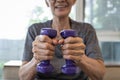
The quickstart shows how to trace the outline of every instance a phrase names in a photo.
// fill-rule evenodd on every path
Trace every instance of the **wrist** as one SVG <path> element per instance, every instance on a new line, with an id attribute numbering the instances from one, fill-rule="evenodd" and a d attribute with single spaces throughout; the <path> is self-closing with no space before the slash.
<path id="1" fill-rule="evenodd" d="M 34 56 L 31 61 L 36 67 L 37 65 L 40 61 L 35 59 Z"/>
<path id="2" fill-rule="evenodd" d="M 85 59 L 86 55 L 84 53 L 83 55 L 79 55 L 81 56 L 75 61 L 76 65 L 80 65 Z"/>

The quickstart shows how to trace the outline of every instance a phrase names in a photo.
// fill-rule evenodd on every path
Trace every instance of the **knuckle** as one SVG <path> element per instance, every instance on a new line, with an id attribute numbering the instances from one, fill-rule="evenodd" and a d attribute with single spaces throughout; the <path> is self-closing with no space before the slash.
<path id="1" fill-rule="evenodd" d="M 51 47 L 51 48 L 54 52 L 55 48 L 55 47 Z"/>
<path id="2" fill-rule="evenodd" d="M 53 56 L 49 56 L 49 59 L 53 59 Z"/>
<path id="3" fill-rule="evenodd" d="M 83 44 L 84 48 L 86 48 L 86 46 L 87 45 Z"/>
<path id="4" fill-rule="evenodd" d="M 36 53 L 36 50 L 33 46 L 32 51 L 34 53 Z"/>
<path id="5" fill-rule="evenodd" d="M 84 52 L 86 51 L 82 50 L 81 49 L 80 54 L 84 54 Z"/>
<path id="6" fill-rule="evenodd" d="M 41 42 L 44 42 L 46 40 L 46 36 L 44 35 L 40 35 L 39 38 Z"/>
<path id="7" fill-rule="evenodd" d="M 68 59 L 72 59 L 72 55 L 68 55 Z"/>
<path id="8" fill-rule="evenodd" d="M 71 51 L 70 50 L 66 50 L 65 52 L 66 54 L 70 54 Z"/>
<path id="9" fill-rule="evenodd" d="M 36 35 L 35 40 L 39 40 L 39 36 L 37 36 Z"/>
<path id="10" fill-rule="evenodd" d="M 36 53 L 40 53 L 40 51 L 37 47 L 33 47 L 32 50 L 32 52 L 38 54 Z"/>
<path id="11" fill-rule="evenodd" d="M 82 44 L 83 49 L 85 49 L 86 48 L 85 44 Z"/>
<path id="12" fill-rule="evenodd" d="M 53 51 L 47 50 L 45 53 L 46 56 L 53 56 L 54 52 Z"/>
<path id="13" fill-rule="evenodd" d="M 36 42 L 34 40 L 32 43 L 32 46 L 35 46 L 36 44 Z"/>
<path id="14" fill-rule="evenodd" d="M 68 44 L 66 44 L 66 48 L 69 48 L 71 46 Z"/>
<path id="15" fill-rule="evenodd" d="M 86 45 L 85 47 L 85 44 L 81 43 L 80 45 L 79 43 L 79 47 L 82 49 L 85 49 Z"/>
<path id="16" fill-rule="evenodd" d="M 86 53 L 84 52 L 86 51 L 82 50 L 82 54 Z"/>
<path id="17" fill-rule="evenodd" d="M 49 56 L 45 56 L 45 58 L 44 56 L 45 60 L 49 60 L 50 59 Z"/>
<path id="18" fill-rule="evenodd" d="M 46 55 L 49 55 L 50 54 L 50 50 L 46 50 Z"/>
<path id="19" fill-rule="evenodd" d="M 49 49 L 49 43 L 45 43 L 45 48 Z"/>

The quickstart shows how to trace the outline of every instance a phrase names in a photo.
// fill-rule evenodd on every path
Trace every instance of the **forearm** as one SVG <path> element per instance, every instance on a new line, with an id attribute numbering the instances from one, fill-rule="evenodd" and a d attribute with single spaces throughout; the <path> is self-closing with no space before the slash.
<path id="1" fill-rule="evenodd" d="M 88 58 L 87 56 L 83 55 L 83 58 L 82 56 L 81 60 L 78 65 L 92 80 L 102 80 L 105 72 L 105 68 L 103 62 L 99 60 L 91 59 L 93 58 Z"/>
<path id="2" fill-rule="evenodd" d="M 31 61 L 27 63 L 20 67 L 19 74 L 19 76 L 20 80 L 33 80 L 35 76 L 36 72 L 36 66 L 37 64 L 34 60 L 33 58 Z"/>

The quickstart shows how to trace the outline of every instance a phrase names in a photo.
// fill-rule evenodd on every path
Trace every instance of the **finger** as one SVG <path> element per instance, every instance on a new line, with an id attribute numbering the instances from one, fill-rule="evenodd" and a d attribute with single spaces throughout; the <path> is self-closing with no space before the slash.
<path id="1" fill-rule="evenodd" d="M 72 60 L 77 63 L 78 63 L 82 60 L 81 59 L 84 55 L 85 54 L 78 56 L 68 55 L 64 55 L 64 57 L 63 55 L 64 59 Z"/>
<path id="2" fill-rule="evenodd" d="M 43 56 L 53 56 L 54 55 L 54 51 L 41 49 L 39 51 L 40 53 L 39 54 Z"/>
<path id="3" fill-rule="evenodd" d="M 52 39 L 45 35 L 40 35 L 36 37 L 35 40 L 42 42 L 47 42 L 52 44 Z"/>
<path id="4" fill-rule="evenodd" d="M 32 47 L 37 46 L 39 44 L 38 41 L 33 41 L 32 43 Z"/>
<path id="5" fill-rule="evenodd" d="M 34 54 L 33 56 L 36 60 L 40 61 L 45 60 L 49 60 L 53 59 L 53 56 L 38 56 Z"/>
<path id="6" fill-rule="evenodd" d="M 46 43 L 42 43 L 37 46 L 42 49 L 50 50 L 54 51 L 55 49 L 55 48 L 52 44 Z"/>
<path id="7" fill-rule="evenodd" d="M 85 49 L 85 45 L 82 43 L 76 43 L 72 44 L 64 44 L 62 47 L 63 51 L 64 49 L 68 49 L 81 50 L 81 49 L 84 50 Z"/>
<path id="8" fill-rule="evenodd" d="M 78 37 L 69 37 L 64 40 L 64 44 L 69 43 L 79 43 L 83 42 L 82 38 Z"/>
<path id="9" fill-rule="evenodd" d="M 43 42 L 33 41 L 32 46 L 35 47 L 35 46 L 39 48 L 40 49 L 46 49 L 53 50 L 54 52 L 55 48 L 52 44 Z"/>
<path id="10" fill-rule="evenodd" d="M 54 55 L 54 51 L 49 50 L 39 49 L 34 47 L 33 49 L 32 47 L 32 52 L 37 55 L 40 56 L 53 56 Z"/>
<path id="11" fill-rule="evenodd" d="M 77 56 L 85 54 L 85 51 L 83 50 L 63 50 L 63 55 L 72 55 Z"/>
<path id="12" fill-rule="evenodd" d="M 58 42 L 58 44 L 64 44 L 64 39 L 60 39 Z"/>
<path id="13" fill-rule="evenodd" d="M 53 45 L 57 45 L 58 44 L 58 40 L 57 39 L 53 39 Z"/>

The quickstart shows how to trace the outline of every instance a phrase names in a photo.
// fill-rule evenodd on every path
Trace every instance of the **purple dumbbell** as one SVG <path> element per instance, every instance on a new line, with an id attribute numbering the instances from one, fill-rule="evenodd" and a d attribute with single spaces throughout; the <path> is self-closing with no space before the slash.
<path id="1" fill-rule="evenodd" d="M 37 71 L 44 74 L 48 74 L 52 72 L 53 72 L 54 68 L 50 63 L 50 60 L 44 60 L 40 62 L 37 66 Z M 57 31 L 51 28 L 42 28 L 40 32 L 40 35 L 46 35 L 50 37 L 51 38 L 55 38 L 57 34 Z"/>
<path id="2" fill-rule="evenodd" d="M 66 58 L 66 64 L 62 66 L 61 71 L 62 69 L 62 73 L 69 75 L 74 75 L 76 72 L 77 68 L 74 61 L 72 60 L 67 60 Z M 73 37 L 77 36 L 76 31 L 71 29 L 67 29 L 69 30 L 62 30 L 60 34 L 61 34 L 61 35 L 64 39 L 68 37 Z"/>

